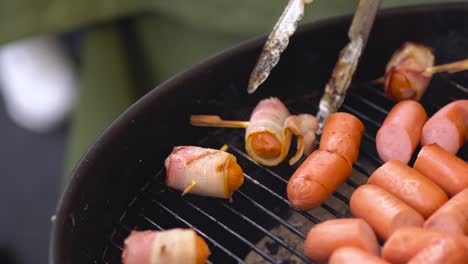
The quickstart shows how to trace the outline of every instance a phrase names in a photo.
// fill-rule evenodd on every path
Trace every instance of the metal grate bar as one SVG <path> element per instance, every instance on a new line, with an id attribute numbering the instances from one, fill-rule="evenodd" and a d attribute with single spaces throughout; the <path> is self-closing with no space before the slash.
<path id="1" fill-rule="evenodd" d="M 279 263 L 269 255 L 264 252 L 255 245 L 233 230 L 214 217 L 198 207 L 191 202 L 184 199 L 183 201 L 197 211 L 202 214 L 210 220 L 220 226 L 228 232 L 234 236 L 247 245 L 258 254 L 264 258 L 265 259 L 273 263 Z M 157 204 L 170 213 L 175 217 L 178 219 L 182 220 L 188 224 L 190 225 L 187 221 L 183 220 L 179 215 L 160 203 L 160 202 L 153 199 L 151 199 L 151 201 Z"/>
<path id="2" fill-rule="evenodd" d="M 383 161 L 379 158 L 371 154 L 366 151 L 363 151 L 362 153 L 375 163 L 380 165 L 383 164 Z M 354 163 L 357 164 L 357 163 L 358 162 Z"/>
<path id="3" fill-rule="evenodd" d="M 380 127 L 380 123 L 376 121 L 372 120 L 372 119 L 356 110 L 352 107 L 346 104 L 344 104 L 342 105 L 343 109 L 344 109 L 350 113 L 351 113 L 356 116 L 363 120 L 364 120 L 368 123 L 371 124 L 376 127 Z"/>
<path id="4" fill-rule="evenodd" d="M 370 91 L 386 99 L 388 98 L 386 96 L 383 88 L 375 87 L 377 85 L 368 84 L 363 85 L 367 87 L 366 92 L 368 92 Z"/>
<path id="5" fill-rule="evenodd" d="M 138 212 L 139 217 L 140 216 L 146 221 L 150 224 L 157 228 L 159 230 L 164 230 L 164 228 L 163 228 L 147 217 L 141 212 Z"/>
<path id="6" fill-rule="evenodd" d="M 360 184 L 356 183 L 349 178 L 344 182 L 347 184 L 356 189 L 358 187 L 360 186 L 358 185 Z"/>
<path id="7" fill-rule="evenodd" d="M 123 248 L 119 245 L 112 239 L 110 239 L 110 243 L 115 247 L 119 249 L 121 251 L 123 251 Z"/>
<path id="8" fill-rule="evenodd" d="M 341 218 L 346 217 L 343 214 L 337 211 L 333 208 L 328 205 L 325 202 L 321 204 L 321 207 L 329 212 L 335 216 Z"/>
<path id="9" fill-rule="evenodd" d="M 277 237 L 267 230 L 240 212 L 229 206 L 223 203 L 222 205 L 233 213 L 237 215 L 250 224 L 260 230 L 266 235 L 286 249 L 300 258 L 307 263 L 312 263 L 305 255 L 299 252 L 291 247 L 285 242 Z"/>
<path id="10" fill-rule="evenodd" d="M 340 193 L 339 192 L 335 192 L 335 196 L 342 201 L 346 203 L 349 203 L 349 199 Z"/>
<path id="11" fill-rule="evenodd" d="M 281 218 L 279 217 L 274 213 L 269 210 L 258 203 L 253 199 L 242 192 L 243 191 L 238 190 L 236 193 L 244 198 L 254 205 L 256 207 L 260 209 L 274 219 L 280 223 L 286 228 L 290 231 L 298 236 L 303 239 L 305 239 L 306 235 L 296 228 Z"/>
<path id="12" fill-rule="evenodd" d="M 357 95 L 353 93 L 349 93 L 349 96 L 353 98 L 355 98 L 359 101 L 377 110 L 381 113 L 385 115 L 389 114 L 387 110 L 372 102 L 360 95 Z"/>
<path id="13" fill-rule="evenodd" d="M 459 90 L 463 93 L 468 94 L 468 88 L 467 88 L 452 80 L 449 80 L 449 83 L 454 87 Z"/>
<path id="14" fill-rule="evenodd" d="M 244 261 L 238 257 L 233 253 L 218 243 L 213 239 L 200 230 L 194 226 L 188 221 L 179 216 L 178 214 L 167 207 L 158 201 L 147 197 L 150 201 L 158 205 L 158 206 L 166 211 L 178 220 L 182 222 L 189 227 L 194 229 L 198 233 L 217 247 L 221 249 L 227 254 L 233 258 L 240 263 L 244 263 Z M 191 203 L 187 202 L 187 203 L 200 212 L 209 218 L 213 221 L 220 225 L 227 231 L 239 238 L 241 238 L 241 241 L 245 243 L 250 246 L 256 247 L 249 242 L 244 239 L 244 238 L 233 231 L 203 211 L 192 205 Z M 256 251 L 261 250 L 257 249 L 251 248 Z"/>
<path id="15" fill-rule="evenodd" d="M 321 221 L 308 213 L 297 209 L 287 200 L 259 182 L 248 175 L 244 173 L 244 177 L 256 185 L 260 187 L 275 197 L 282 201 L 286 204 L 292 209 L 314 223 L 317 223 Z"/>
<path id="16" fill-rule="evenodd" d="M 374 144 L 376 143 L 375 138 L 367 133 L 366 132 L 363 134 L 363 138 L 373 143 Z"/>
<path id="17" fill-rule="evenodd" d="M 357 161 L 356 162 L 353 167 L 354 168 L 359 172 L 369 177 L 371 174 L 372 173 L 363 168 L 365 167 L 359 162 L 359 160 Z"/>

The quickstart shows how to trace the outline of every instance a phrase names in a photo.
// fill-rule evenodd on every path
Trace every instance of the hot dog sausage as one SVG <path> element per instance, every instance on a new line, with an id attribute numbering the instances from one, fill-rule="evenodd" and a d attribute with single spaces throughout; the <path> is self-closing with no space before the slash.
<path id="1" fill-rule="evenodd" d="M 417 171 L 398 160 L 392 160 L 379 167 L 371 176 L 368 181 L 369 184 L 374 184 L 379 186 L 383 189 L 392 194 L 420 213 L 426 219 L 447 201 L 448 199 L 447 195 L 440 187 Z"/>
<path id="2" fill-rule="evenodd" d="M 230 198 L 233 192 L 239 188 L 243 183 L 244 178 L 242 169 L 238 164 L 235 156 L 229 153 L 218 150 L 193 146 L 180 146 L 174 148 L 172 152 L 165 160 L 166 176 L 166 184 L 170 187 L 184 192 L 184 194 L 189 192 L 195 194 L 221 198 Z"/>
<path id="3" fill-rule="evenodd" d="M 391 264 L 386 261 L 359 248 L 353 247 L 341 247 L 333 252 L 329 260 L 328 264 L 357 264 L 355 263 L 364 264 Z"/>
<path id="4" fill-rule="evenodd" d="M 445 150 L 436 144 L 425 145 L 418 154 L 418 156 L 414 165 L 414 169 L 415 169 L 440 186 L 449 196 L 453 196 L 464 189 L 468 187 L 468 164 L 461 159 Z"/>
<path id="5" fill-rule="evenodd" d="M 425 146 L 429 144 L 436 143 L 444 149 L 452 154 L 456 154 L 461 147 L 468 139 L 468 100 L 458 100 L 446 105 L 442 108 L 427 121 L 423 128 L 421 140 L 421 145 Z"/>
<path id="6" fill-rule="evenodd" d="M 353 215 L 364 220 L 374 229 L 376 233 L 381 239 L 385 240 L 396 230 L 404 226 L 414 226 L 423 227 L 424 219 L 419 213 L 391 194 L 376 185 L 371 185 L 367 184 L 361 186 L 353 192 L 350 201 L 350 208 Z"/>
<path id="7" fill-rule="evenodd" d="M 445 237 L 437 240 L 428 245 L 415 255 L 407 264 L 464 264 L 468 263 L 468 251 L 460 240 L 452 237 Z"/>
<path id="8" fill-rule="evenodd" d="M 386 96 L 390 99 L 397 101 L 409 99 L 414 100 L 420 100 L 427 88 L 432 77 L 428 77 L 422 74 L 426 68 L 433 66 L 434 62 L 434 56 L 431 48 L 424 45 L 408 42 L 406 42 L 394 53 L 386 67 L 386 72 L 384 76 L 384 85 Z"/>
<path id="9" fill-rule="evenodd" d="M 468 251 L 468 238 L 461 236 L 451 235 L 415 227 L 402 227 L 393 233 L 383 246 L 382 251 L 382 255 L 384 259 L 394 264 L 403 264 L 407 262 L 425 247 L 443 237 L 451 236 L 461 241 Z"/>
<path id="10" fill-rule="evenodd" d="M 309 210 L 320 206 L 325 201 L 327 197 L 337 189 L 339 185 L 343 183 L 352 173 L 352 168 L 348 161 L 338 154 L 325 150 L 317 150 L 308 157 L 294 173 L 288 182 L 287 189 L 287 195 L 289 200 L 292 204 L 295 207 L 302 210 Z"/>
<path id="11" fill-rule="evenodd" d="M 385 162 L 395 159 L 402 161 L 404 163 L 408 163 L 415 149 L 419 143 L 423 126 L 427 120 L 427 116 L 426 112 L 421 104 L 415 101 L 410 100 L 406 100 L 400 102 L 393 107 L 387 116 L 381 127 L 376 134 L 376 147 L 380 158 Z"/>
<path id="12" fill-rule="evenodd" d="M 379 248 L 375 234 L 370 226 L 366 222 L 361 219 L 332 219 L 316 225 L 310 230 L 304 243 L 304 252 L 307 257 L 314 261 L 325 261 L 329 258 L 333 251 L 341 247 L 348 246 L 356 247 L 377 256 L 379 252 Z"/>
<path id="13" fill-rule="evenodd" d="M 340 112 L 331 115 L 326 119 L 323 130 L 319 149 L 326 150 L 340 154 L 352 164 L 355 163 L 358 158 L 360 145 L 365 128 L 362 122 L 356 117 L 348 113 Z"/>
<path id="14" fill-rule="evenodd" d="M 177 263 L 198 264 L 202 264 L 206 262 L 210 253 L 208 246 L 204 240 L 192 229 L 186 229 L 176 228 L 171 230 L 161 231 L 133 231 L 130 235 L 124 242 L 124 249 L 122 255 L 122 264 L 128 264 Z"/>
<path id="15" fill-rule="evenodd" d="M 272 97 L 260 101 L 254 109 L 250 118 L 250 123 L 246 130 L 245 139 L 245 145 L 247 153 L 256 161 L 266 166 L 275 166 L 284 160 L 289 151 L 292 134 L 289 130 L 284 130 L 283 128 L 285 121 L 290 114 L 286 107 L 278 98 Z"/>
<path id="16" fill-rule="evenodd" d="M 454 196 L 446 203 L 440 208 L 425 222 L 424 227 L 428 229 L 441 232 L 445 232 L 453 234 L 466 235 L 468 234 L 468 188 L 467 188 Z"/>

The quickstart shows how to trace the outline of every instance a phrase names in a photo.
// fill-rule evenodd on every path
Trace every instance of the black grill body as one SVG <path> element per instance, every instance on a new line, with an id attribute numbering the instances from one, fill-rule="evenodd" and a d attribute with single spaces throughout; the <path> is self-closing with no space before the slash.
<path id="1" fill-rule="evenodd" d="M 333 18 L 303 25 L 293 37 L 279 64 L 265 84 L 253 95 L 246 94 L 248 78 L 266 37 L 249 41 L 219 54 L 175 77 L 154 89 L 121 115 L 102 135 L 79 162 L 60 200 L 53 222 L 50 257 L 50 263 L 120 263 L 122 242 L 131 230 L 162 229 L 177 227 L 193 227 L 207 240 L 212 252 L 210 263 L 264 262 L 279 263 L 311 263 L 302 253 L 302 244 L 309 228 L 318 222 L 337 217 L 351 217 L 348 206 L 349 198 L 354 188 L 366 182 L 367 178 L 381 163 L 375 150 L 375 133 L 394 103 L 385 98 L 382 87 L 370 84 L 370 80 L 380 77 L 391 54 L 405 41 L 421 42 L 434 48 L 437 64 L 468 58 L 468 3 L 452 3 L 383 10 L 378 16 L 366 50 L 349 93 L 340 111 L 350 112 L 362 120 L 366 127 L 359 159 L 353 169 L 353 175 L 318 209 L 307 212 L 298 211 L 292 208 L 286 197 L 286 182 L 297 167 L 284 164 L 271 168 L 266 168 L 254 162 L 244 153 L 244 130 L 193 127 L 189 125 L 189 114 L 219 114 L 225 119 L 248 120 L 251 111 L 258 101 L 269 96 L 278 96 L 288 107 L 292 113 L 316 113 L 319 99 L 341 49 L 347 42 L 346 32 L 352 16 Z M 189 195 L 182 198 L 178 192 L 165 188 L 163 162 L 174 146 L 187 145 L 218 148 L 226 143 L 245 171 L 245 183 L 230 201 Z M 468 98 L 468 72 L 452 75 L 441 74 L 434 77 L 422 102 L 430 116 L 452 100 Z M 468 160 L 468 148 L 466 145 L 457 155 Z"/>

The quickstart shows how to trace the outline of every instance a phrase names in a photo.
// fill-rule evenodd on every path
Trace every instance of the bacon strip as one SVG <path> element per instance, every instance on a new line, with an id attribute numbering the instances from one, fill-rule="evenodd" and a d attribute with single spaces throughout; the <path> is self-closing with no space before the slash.
<path id="1" fill-rule="evenodd" d="M 297 151 L 294 157 L 290 158 L 289 164 L 292 165 L 296 163 L 303 155 L 307 156 L 311 154 L 316 144 L 316 131 L 318 130 L 319 126 L 315 116 L 308 114 L 301 114 L 297 115 L 292 115 L 287 118 L 285 122 L 284 127 L 286 130 L 290 130 L 293 134 L 297 136 Z"/>

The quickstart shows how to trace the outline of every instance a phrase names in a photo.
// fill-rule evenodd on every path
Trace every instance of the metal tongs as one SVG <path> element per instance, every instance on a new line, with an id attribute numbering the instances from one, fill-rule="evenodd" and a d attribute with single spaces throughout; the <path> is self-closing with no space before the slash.
<path id="1" fill-rule="evenodd" d="M 360 0 L 348 32 L 348 36 L 350 41 L 341 51 L 331 77 L 325 88 L 325 92 L 319 104 L 319 109 L 317 116 L 320 127 L 317 134 L 321 134 L 325 119 L 332 113 L 336 112 L 343 102 L 348 88 L 358 64 L 361 55 L 366 45 L 376 15 L 380 5 L 380 0 Z M 262 52 L 250 77 L 248 92 L 253 93 L 261 83 L 263 83 L 279 60 L 281 54 L 288 44 L 289 38 L 296 30 L 297 24 L 302 17 L 304 12 L 304 3 L 309 3 L 312 1 L 298 0 L 290 0 L 286 8 L 270 34 Z"/>

